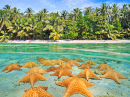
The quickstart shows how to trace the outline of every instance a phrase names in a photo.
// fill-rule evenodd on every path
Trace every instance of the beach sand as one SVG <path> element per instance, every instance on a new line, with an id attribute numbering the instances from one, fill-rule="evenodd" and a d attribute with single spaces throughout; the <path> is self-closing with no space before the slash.
<path id="1" fill-rule="evenodd" d="M 69 40 L 55 40 L 57 41 L 51 40 L 10 40 L 6 43 L 130 43 L 130 40 L 71 40 L 67 39 Z"/>

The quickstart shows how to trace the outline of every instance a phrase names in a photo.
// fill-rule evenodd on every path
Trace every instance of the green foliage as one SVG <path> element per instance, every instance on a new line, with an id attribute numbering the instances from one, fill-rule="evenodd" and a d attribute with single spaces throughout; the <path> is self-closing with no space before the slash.
<path id="1" fill-rule="evenodd" d="M 117 19 L 113 24 L 115 31 L 116 29 L 119 33 L 122 29 L 121 24 Z"/>
<path id="2" fill-rule="evenodd" d="M 62 10 L 62 12 L 54 12 L 48 13 L 47 9 L 45 8 L 38 13 L 34 14 L 34 10 L 30 9 L 32 8 L 27 8 L 25 11 L 26 15 L 23 14 L 18 11 L 21 9 L 17 9 L 15 6 L 12 10 L 10 5 L 5 5 L 3 9 L 0 9 L 0 30 L 3 34 L 0 36 L 2 41 L 6 41 L 8 39 L 46 39 L 53 38 L 54 40 L 59 39 L 101 39 L 99 40 L 110 39 L 114 40 L 117 39 L 130 39 L 130 30 L 129 32 L 130 24 L 130 5 L 125 4 L 119 9 L 116 3 L 111 6 L 106 4 L 107 3 L 102 3 L 100 8 L 95 9 L 91 7 L 85 7 L 85 10 L 81 13 L 81 9 L 77 8 L 73 9 L 69 14 L 67 10 Z"/>
<path id="3" fill-rule="evenodd" d="M 1 30 L 2 36 L 0 36 L 0 40 L 1 42 L 6 41 L 8 41 L 9 37 L 7 34 L 9 33 L 2 31 Z"/>

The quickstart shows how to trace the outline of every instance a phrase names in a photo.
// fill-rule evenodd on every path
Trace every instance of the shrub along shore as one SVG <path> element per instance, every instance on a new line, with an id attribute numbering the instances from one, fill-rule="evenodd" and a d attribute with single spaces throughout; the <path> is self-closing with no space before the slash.
<path id="1" fill-rule="evenodd" d="M 15 8 L 17 7 L 11 8 L 11 6 L 9 5 L 5 5 L 2 10 L 1 8 L 0 11 L 0 41 L 17 40 L 25 40 L 29 39 L 38 40 L 55 39 L 53 40 L 62 39 L 71 39 L 75 40 L 79 39 L 96 40 L 107 40 L 126 39 L 130 39 L 130 4 L 125 4 L 120 8 L 116 5 L 118 4 L 113 4 L 112 6 L 105 4 L 107 3 L 102 3 L 100 8 L 85 7 L 83 11 L 80 10 L 82 9 L 76 8 L 74 9 L 70 12 L 63 10 L 60 12 L 53 12 L 49 13 L 46 8 L 45 8 L 37 13 L 35 13 L 33 9 L 29 8 L 26 9 L 24 13 L 20 13 L 20 9 Z"/>

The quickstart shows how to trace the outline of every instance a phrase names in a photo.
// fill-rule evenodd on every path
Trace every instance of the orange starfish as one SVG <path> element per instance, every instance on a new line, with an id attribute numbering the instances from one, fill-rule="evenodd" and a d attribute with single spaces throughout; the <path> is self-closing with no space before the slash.
<path id="1" fill-rule="evenodd" d="M 58 75 L 58 78 L 60 78 L 60 77 L 65 75 L 72 76 L 73 76 L 72 73 L 72 72 L 65 68 L 61 68 L 63 69 L 58 69 L 52 74 L 49 75 L 53 76 Z"/>
<path id="2" fill-rule="evenodd" d="M 10 64 L 6 66 L 2 71 L 8 70 L 7 71 L 6 73 L 10 72 L 14 70 L 23 70 L 19 67 L 23 67 L 21 65 L 15 64 Z"/>
<path id="3" fill-rule="evenodd" d="M 95 68 L 99 69 L 99 71 L 106 70 L 114 69 L 109 66 L 110 65 L 105 64 L 101 64 Z"/>
<path id="4" fill-rule="evenodd" d="M 30 68 L 30 69 L 34 67 L 35 66 L 41 66 L 35 63 L 36 62 L 29 61 L 22 67 L 26 68 Z"/>
<path id="5" fill-rule="evenodd" d="M 90 87 L 95 85 L 95 83 L 91 83 L 87 81 L 83 78 L 79 78 L 75 76 L 74 77 L 70 77 L 60 82 L 54 82 L 58 85 L 62 85 L 61 86 L 67 87 L 70 82 L 76 78 L 80 79 L 81 80 L 85 83 L 87 87 Z"/>
<path id="6" fill-rule="evenodd" d="M 33 68 L 26 72 L 27 73 L 29 73 L 34 72 L 39 73 L 43 75 L 45 73 L 47 73 L 47 71 L 41 68 L 33 67 L 35 68 Z"/>
<path id="7" fill-rule="evenodd" d="M 63 63 L 62 60 L 58 60 L 53 64 L 56 65 L 61 65 Z"/>
<path id="8" fill-rule="evenodd" d="M 54 71 L 58 69 L 58 67 L 49 67 L 49 69 L 48 67 L 46 71 L 48 72 L 53 71 Z"/>
<path id="9" fill-rule="evenodd" d="M 73 69 L 71 67 L 75 65 L 68 63 L 63 63 L 59 66 L 57 67 L 60 68 Z"/>
<path id="10" fill-rule="evenodd" d="M 34 83 L 39 80 L 50 80 L 46 78 L 45 77 L 38 73 L 30 73 L 28 74 L 20 80 L 15 82 L 24 82 L 29 81 L 31 85 L 32 88 L 34 84 Z"/>
<path id="11" fill-rule="evenodd" d="M 91 60 L 90 60 L 86 62 L 86 64 L 95 65 L 97 65 Z"/>
<path id="12" fill-rule="evenodd" d="M 109 78 L 115 80 L 119 85 L 120 83 L 119 79 L 127 79 L 127 77 L 122 76 L 119 72 L 112 70 L 109 70 L 101 72 L 100 73 L 105 75 L 99 77 L 104 78 Z"/>
<path id="13" fill-rule="evenodd" d="M 48 59 L 43 58 L 36 58 L 38 59 L 34 59 L 37 60 L 39 62 L 41 62 Z"/>
<path id="14" fill-rule="evenodd" d="M 53 65 L 51 61 L 50 60 L 46 60 L 41 62 L 44 62 L 42 63 L 38 63 L 40 64 L 44 64 L 41 66 L 52 65 Z"/>
<path id="15" fill-rule="evenodd" d="M 85 68 L 86 69 L 95 68 L 90 65 L 85 63 L 84 64 L 80 64 L 82 65 L 78 68 L 80 69 L 84 69 Z"/>
<path id="16" fill-rule="evenodd" d="M 86 78 L 88 82 L 89 78 L 96 78 L 100 80 L 102 80 L 95 74 L 94 73 L 94 72 L 89 69 L 86 69 L 82 71 L 78 74 L 75 76 L 81 76 Z"/>
<path id="17" fill-rule="evenodd" d="M 67 58 L 62 58 L 61 60 L 65 62 L 69 62 L 69 59 Z"/>
<path id="18" fill-rule="evenodd" d="M 67 62 L 70 63 L 72 66 L 73 64 L 78 66 L 79 67 L 80 66 L 79 63 L 78 63 L 74 60 Z"/>
<path id="19" fill-rule="evenodd" d="M 75 61 L 81 62 L 85 61 L 80 58 L 76 58 L 78 59 L 75 59 Z"/>
<path id="20" fill-rule="evenodd" d="M 64 97 L 68 97 L 73 94 L 76 93 L 80 93 L 88 97 L 94 97 L 88 89 L 88 87 L 92 86 L 96 83 L 93 83 L 93 84 L 86 81 L 85 79 L 81 78 L 73 77 L 69 77 L 71 78 L 68 78 L 63 81 L 56 83 L 57 84 L 62 86 L 67 87 L 66 91 L 63 96 Z"/>
<path id="21" fill-rule="evenodd" d="M 26 92 L 30 89 L 36 88 L 40 88 L 46 91 L 47 91 L 48 87 L 40 86 L 36 86 L 38 87 L 31 87 L 28 89 L 23 90 Z"/>
<path id="22" fill-rule="evenodd" d="M 22 97 L 55 97 L 53 96 L 47 92 L 46 91 L 44 88 L 45 87 L 39 86 L 37 87 L 32 87 L 28 89 Z"/>
<path id="23" fill-rule="evenodd" d="M 55 64 L 54 63 L 58 61 L 56 60 L 51 60 L 51 63 Z"/>

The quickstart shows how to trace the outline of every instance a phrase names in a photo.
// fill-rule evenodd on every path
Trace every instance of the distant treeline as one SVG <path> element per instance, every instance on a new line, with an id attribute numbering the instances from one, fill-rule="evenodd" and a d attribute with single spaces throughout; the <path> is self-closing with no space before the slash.
<path id="1" fill-rule="evenodd" d="M 111 40 L 120 39 L 130 39 L 130 4 L 126 4 L 122 5 L 122 9 L 118 7 L 116 3 L 111 6 L 106 4 L 107 3 L 102 3 L 100 8 L 95 8 L 95 9 L 90 6 L 91 7 L 85 7 L 83 12 L 78 8 L 72 9 L 74 10 L 69 13 L 68 11 L 64 10 L 60 12 L 55 12 L 49 13 L 46 8 L 45 8 L 37 13 L 35 13 L 33 9 L 29 8 L 26 9 L 24 13 L 19 13 L 20 9 L 15 8 L 17 7 L 11 8 L 11 6 L 7 5 L 6 5 L 2 8 L 4 9 L 0 9 L 0 40 L 2 41 L 6 41 L 9 39 L 55 39 L 53 40 L 60 39 L 83 39 L 100 40 L 113 39 Z"/>

